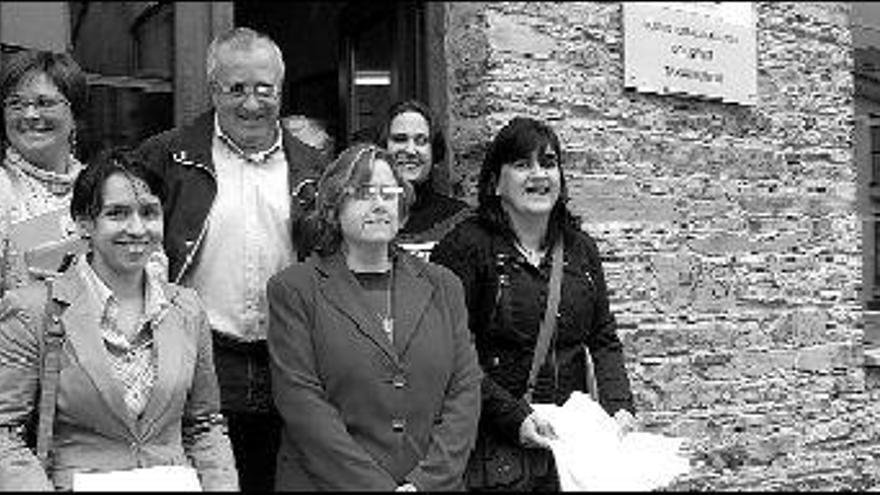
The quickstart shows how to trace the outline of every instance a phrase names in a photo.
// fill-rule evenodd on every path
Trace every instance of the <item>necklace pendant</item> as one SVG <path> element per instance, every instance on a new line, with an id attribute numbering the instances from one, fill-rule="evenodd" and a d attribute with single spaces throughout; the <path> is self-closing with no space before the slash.
<path id="1" fill-rule="evenodd" d="M 393 318 L 388 317 L 384 317 L 382 321 L 383 330 L 389 337 L 393 335 L 393 331 L 394 323 Z"/>

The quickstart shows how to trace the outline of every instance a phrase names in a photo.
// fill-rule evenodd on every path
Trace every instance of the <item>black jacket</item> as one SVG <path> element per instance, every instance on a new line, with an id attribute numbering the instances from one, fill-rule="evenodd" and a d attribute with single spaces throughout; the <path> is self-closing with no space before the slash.
<path id="1" fill-rule="evenodd" d="M 430 179 L 415 186 L 415 201 L 410 208 L 408 217 L 405 224 L 398 234 L 397 242 L 412 242 L 417 243 L 438 241 L 471 211 L 468 204 L 461 200 L 436 192 Z"/>
<path id="2" fill-rule="evenodd" d="M 165 222 L 164 248 L 169 260 L 169 279 L 177 284 L 192 266 L 204 236 L 206 221 L 217 192 L 217 185 L 212 156 L 212 147 L 214 132 L 214 112 L 210 111 L 199 116 L 191 124 L 160 133 L 144 141 L 137 150 L 143 160 L 164 179 L 168 196 L 163 206 Z M 282 143 L 288 166 L 288 179 L 291 195 L 291 218 L 293 222 L 301 214 L 302 206 L 301 201 L 309 202 L 314 198 L 299 198 L 295 196 L 304 180 L 317 180 L 328 162 L 317 150 L 301 142 L 282 126 Z"/>
<path id="3" fill-rule="evenodd" d="M 486 376 L 483 382 L 481 429 L 488 427 L 511 440 L 518 439 L 520 425 L 532 408 L 522 399 L 547 298 L 551 256 L 547 256 L 539 269 L 530 265 L 516 249 L 511 235 L 492 231 L 480 217 L 471 217 L 461 223 L 435 246 L 430 260 L 451 268 L 462 279 L 469 311 L 469 327 L 474 334 L 479 359 Z M 539 372 L 533 398 L 536 403 L 563 403 L 574 390 L 586 391 L 584 345 L 588 347 L 594 362 L 601 405 L 610 415 L 622 408 L 634 411 L 629 381 L 625 370 L 621 344 L 617 336 L 615 319 L 610 311 L 605 281 L 597 247 L 593 239 L 582 230 L 566 229 L 564 234 L 565 244 L 562 293 L 556 330 L 544 364 Z M 499 290 L 499 279 L 506 280 Z"/>

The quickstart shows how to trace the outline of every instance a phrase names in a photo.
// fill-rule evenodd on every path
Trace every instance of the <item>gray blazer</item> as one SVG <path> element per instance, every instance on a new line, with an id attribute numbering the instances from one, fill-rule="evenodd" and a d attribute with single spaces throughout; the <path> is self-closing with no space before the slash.
<path id="1" fill-rule="evenodd" d="M 481 371 L 467 325 L 467 313 L 460 281 L 451 271 L 399 251 L 394 262 L 394 344 L 389 340 L 340 253 L 324 258 L 313 256 L 305 263 L 292 265 L 271 278 L 267 286 L 270 320 L 268 336 L 274 400 L 284 422 L 277 462 L 276 487 L 278 491 L 319 491 L 374 490 L 391 491 L 407 481 L 426 491 L 462 490 L 465 465 L 474 443 L 479 415 Z"/>
<path id="2" fill-rule="evenodd" d="M 37 393 L 40 367 L 42 320 L 47 297 L 46 286 L 41 283 L 10 291 L 0 303 L 0 490 L 70 490 L 74 472 L 116 470 L 163 465 L 190 465 L 197 469 L 204 490 L 238 490 L 238 481 L 230 442 L 221 424 L 197 421 L 219 413 L 219 391 L 213 364 L 211 336 L 205 313 L 194 291 L 169 284 L 163 286 L 170 308 L 153 328 L 158 355 L 158 373 L 146 408 L 139 418 L 132 418 L 125 405 L 122 386 L 111 370 L 98 324 L 102 309 L 88 294 L 84 281 L 75 269 L 70 269 L 50 284 L 51 296 L 63 307 L 62 320 L 65 337 L 61 361 L 53 442 L 51 448 L 52 465 L 47 474 L 31 450 L 26 447 L 18 427 L 38 405 Z"/>

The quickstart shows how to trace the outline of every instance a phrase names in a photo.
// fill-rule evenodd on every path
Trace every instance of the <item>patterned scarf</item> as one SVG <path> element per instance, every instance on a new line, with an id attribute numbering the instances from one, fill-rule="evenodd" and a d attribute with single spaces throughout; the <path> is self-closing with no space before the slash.
<path id="1" fill-rule="evenodd" d="M 68 194 L 72 189 L 73 183 L 76 177 L 83 166 L 77 159 L 70 155 L 68 159 L 68 169 L 66 173 L 60 173 L 44 169 L 32 164 L 28 161 L 16 150 L 11 146 L 6 147 L 4 162 L 3 166 L 13 174 L 24 174 L 37 181 L 42 184 L 45 189 L 54 195 L 61 196 Z"/>

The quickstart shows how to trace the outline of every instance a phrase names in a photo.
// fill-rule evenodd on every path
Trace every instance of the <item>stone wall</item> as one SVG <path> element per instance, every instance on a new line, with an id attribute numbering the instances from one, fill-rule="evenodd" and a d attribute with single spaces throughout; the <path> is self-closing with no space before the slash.
<path id="1" fill-rule="evenodd" d="M 515 114 L 547 119 L 563 140 L 573 210 L 584 217 L 584 227 L 599 240 L 641 419 L 646 429 L 691 437 L 696 449 L 693 473 L 673 488 L 740 489 L 859 489 L 879 483 L 878 393 L 867 386 L 862 362 L 861 265 L 861 229 L 856 211 L 856 174 L 851 151 L 853 85 L 848 3 L 756 3 L 758 103 L 752 107 L 624 91 L 622 9 L 621 3 L 450 3 L 446 6 L 449 132 L 460 189 L 474 199 L 478 165 L 493 134 Z"/>

